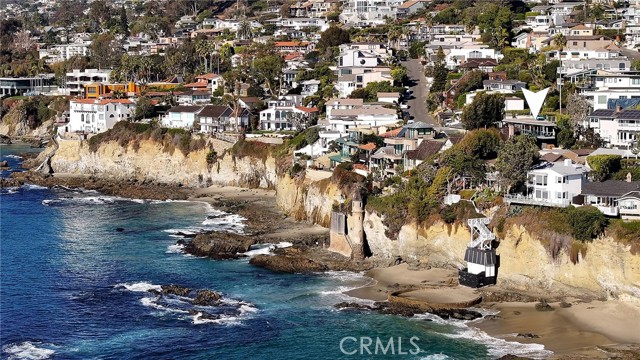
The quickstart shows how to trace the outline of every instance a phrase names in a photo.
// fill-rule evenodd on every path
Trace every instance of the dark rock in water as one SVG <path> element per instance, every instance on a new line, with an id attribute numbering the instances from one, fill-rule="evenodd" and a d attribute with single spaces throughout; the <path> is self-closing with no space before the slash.
<path id="1" fill-rule="evenodd" d="M 424 311 L 419 309 L 401 305 L 397 303 L 381 302 L 376 302 L 373 309 L 383 314 L 404 316 L 405 317 L 411 317 L 415 315 L 415 314 L 424 313 Z"/>
<path id="2" fill-rule="evenodd" d="M 342 303 L 335 304 L 334 307 L 338 309 L 355 310 L 372 310 L 372 307 L 366 305 L 353 302 L 340 302 Z"/>
<path id="3" fill-rule="evenodd" d="M 535 304 L 535 309 L 538 311 L 550 311 L 555 310 L 545 301 L 547 300 L 542 299 L 539 303 Z"/>
<path id="4" fill-rule="evenodd" d="M 203 256 L 210 257 L 214 259 L 234 259 L 239 258 L 239 253 L 243 253 L 249 250 L 250 246 L 255 243 L 255 239 L 242 235 L 224 232 L 199 233 L 185 248 L 185 252 L 197 256 Z"/>
<path id="5" fill-rule="evenodd" d="M 0 144 L 7 144 L 7 145 L 12 143 L 10 137 L 9 137 L 5 135 L 0 134 Z"/>
<path id="6" fill-rule="evenodd" d="M 572 306 L 572 304 L 564 301 L 563 300 L 560 304 L 560 307 L 563 308 L 568 308 Z"/>
<path id="7" fill-rule="evenodd" d="M 327 271 L 364 271 L 373 268 L 373 262 L 361 261 L 356 261 L 338 254 L 322 249 L 313 248 L 302 246 L 295 246 L 282 249 L 276 249 L 273 255 L 258 255 L 252 258 L 249 263 L 253 265 L 266 268 L 273 271 L 292 273 L 309 273 Z"/>
<path id="8" fill-rule="evenodd" d="M 117 230 L 115 231 L 119 232 L 123 232 L 125 229 L 121 227 L 119 227 L 115 229 Z"/>
<path id="9" fill-rule="evenodd" d="M 473 320 L 482 317 L 482 314 L 476 311 L 464 309 L 434 309 L 429 312 L 440 317 L 444 319 L 448 319 L 450 318 L 460 320 Z"/>
<path id="10" fill-rule="evenodd" d="M 206 306 L 211 306 L 218 305 L 221 298 L 221 296 L 219 293 L 209 290 L 198 290 L 196 296 L 192 302 L 193 305 Z"/>
<path id="11" fill-rule="evenodd" d="M 540 336 L 535 334 L 529 333 L 519 333 L 515 336 L 519 337 L 528 338 L 540 338 Z"/>
<path id="12" fill-rule="evenodd" d="M 181 236 L 185 238 L 194 238 L 199 234 L 195 233 L 191 233 L 177 232 L 175 235 Z"/>
<path id="13" fill-rule="evenodd" d="M 9 166 L 8 161 L 4 160 L 6 161 L 0 161 L 0 168 L 5 168 Z"/>
<path id="14" fill-rule="evenodd" d="M 522 357 L 510 354 L 508 354 L 496 359 L 499 360 L 531 360 L 531 358 Z"/>
<path id="15" fill-rule="evenodd" d="M 185 245 L 188 243 L 185 240 L 181 239 L 180 239 L 176 241 L 176 245 Z"/>
<path id="16" fill-rule="evenodd" d="M 157 294 L 182 296 L 183 297 L 188 295 L 191 291 L 191 289 L 172 284 L 170 285 L 162 285 L 161 288 L 162 290 L 159 292 L 155 290 L 151 290 L 149 291 Z"/>

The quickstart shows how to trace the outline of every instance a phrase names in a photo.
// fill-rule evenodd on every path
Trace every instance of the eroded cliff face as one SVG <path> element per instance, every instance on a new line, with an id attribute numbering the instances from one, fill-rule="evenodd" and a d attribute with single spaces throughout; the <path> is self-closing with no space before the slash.
<path id="1" fill-rule="evenodd" d="M 538 293 L 552 290 L 555 295 L 590 295 L 600 297 L 622 297 L 629 296 L 640 298 L 640 256 L 631 254 L 629 247 L 621 244 L 608 237 L 599 238 L 587 244 L 585 257 L 580 255 L 576 264 L 571 261 L 569 254 L 563 252 L 554 260 L 548 253 L 541 241 L 521 226 L 513 225 L 507 230 L 496 251 L 500 256 L 500 266 L 498 274 L 498 285 L 504 288 Z M 388 239 L 385 235 L 385 227 L 377 213 L 366 212 L 365 217 L 364 228 L 369 246 L 375 256 L 392 259 L 400 257 L 406 261 L 439 266 L 461 268 L 465 266 L 463 256 L 471 235 L 467 227 L 451 225 L 438 222 L 426 228 L 411 223 L 402 227 L 397 240 Z"/>
<path id="2" fill-rule="evenodd" d="M 293 217 L 297 220 L 312 222 L 327 227 L 329 227 L 332 208 L 333 204 L 342 202 L 344 199 L 341 191 L 337 186 L 328 179 L 316 181 L 308 179 L 301 180 L 292 178 L 287 175 L 279 179 L 276 185 L 276 198 L 278 206 L 285 211 L 288 215 Z"/>
<path id="3" fill-rule="evenodd" d="M 141 181 L 145 180 L 168 184 L 179 184 L 192 187 L 200 187 L 216 184 L 233 186 L 274 188 L 277 181 L 275 159 L 269 158 L 264 160 L 248 157 L 237 158 L 228 153 L 222 156 L 231 144 L 217 140 L 211 140 L 214 148 L 220 156 L 212 165 L 207 163 L 208 150 L 194 151 L 185 156 L 179 149 L 172 153 L 164 152 L 161 145 L 149 140 L 141 141 L 138 149 L 123 147 L 115 142 L 102 143 L 95 152 L 91 151 L 87 143 L 73 140 L 60 140 L 59 148 L 51 159 L 51 167 L 55 173 L 88 174 L 122 180 L 136 179 Z"/>

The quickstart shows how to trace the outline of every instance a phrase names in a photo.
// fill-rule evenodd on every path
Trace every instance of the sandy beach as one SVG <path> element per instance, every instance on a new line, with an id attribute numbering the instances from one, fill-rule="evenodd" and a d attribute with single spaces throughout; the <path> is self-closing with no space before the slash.
<path id="1" fill-rule="evenodd" d="M 475 326 L 494 337 L 517 342 L 542 344 L 559 358 L 578 358 L 591 359 L 610 358 L 612 350 L 617 354 L 627 348 L 633 349 L 633 353 L 629 359 L 640 359 L 640 302 L 615 300 L 584 302 L 578 299 L 564 299 L 571 307 L 563 307 L 559 303 L 548 303 L 554 309 L 550 311 L 538 311 L 535 307 L 535 302 L 480 303 L 479 307 L 499 311 L 497 315 L 474 323 Z M 349 291 L 345 294 L 359 298 L 380 301 L 386 300 L 389 293 L 405 288 L 414 287 L 433 289 L 442 288 L 443 298 L 453 301 L 461 300 L 453 291 L 457 275 L 456 271 L 436 268 L 417 270 L 410 270 L 406 263 L 392 267 L 375 269 L 366 274 L 375 280 L 372 285 Z M 459 296 L 469 296 L 468 292 L 460 291 Z M 530 337 L 517 336 L 518 334 L 533 335 Z M 473 293 L 479 294 L 478 290 L 472 290 Z"/>

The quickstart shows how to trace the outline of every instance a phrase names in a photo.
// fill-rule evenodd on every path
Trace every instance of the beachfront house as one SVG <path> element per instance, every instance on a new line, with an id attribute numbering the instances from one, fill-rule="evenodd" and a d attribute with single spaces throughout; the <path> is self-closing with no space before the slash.
<path id="1" fill-rule="evenodd" d="M 126 99 L 78 99 L 70 101 L 69 122 L 58 131 L 69 132 L 100 133 L 109 130 L 120 120 L 128 120 L 132 118 L 135 112 L 136 104 L 130 100 Z"/>

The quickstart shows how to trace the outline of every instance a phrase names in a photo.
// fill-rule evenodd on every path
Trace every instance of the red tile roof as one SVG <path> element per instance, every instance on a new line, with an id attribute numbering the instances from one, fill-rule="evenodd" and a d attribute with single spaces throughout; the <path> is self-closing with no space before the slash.
<path id="1" fill-rule="evenodd" d="M 370 151 L 375 149 L 376 148 L 376 144 L 371 142 L 372 143 L 369 143 L 362 145 L 359 146 L 360 149 Z"/>
<path id="2" fill-rule="evenodd" d="M 219 77 L 220 77 L 220 75 L 213 73 L 210 73 L 202 75 L 196 77 L 196 79 L 204 79 L 208 80 L 211 79 L 215 79 Z"/>
<path id="3" fill-rule="evenodd" d="M 185 84 L 184 86 L 187 87 L 206 87 L 208 86 L 208 82 L 206 81 L 197 81 L 197 82 Z"/>
<path id="4" fill-rule="evenodd" d="M 386 132 L 380 135 L 382 137 L 387 138 L 394 137 L 398 135 L 402 129 L 403 128 L 398 128 Z"/>
<path id="5" fill-rule="evenodd" d="M 115 103 L 126 104 L 133 104 L 135 103 L 128 99 L 103 99 L 99 100 L 95 99 L 77 99 L 71 101 L 77 103 L 89 104 L 93 104 L 102 105 Z"/>
<path id="6" fill-rule="evenodd" d="M 314 107 L 308 108 L 310 107 L 296 106 L 296 110 L 297 109 L 304 112 L 310 113 L 314 112 L 318 112 L 318 108 Z"/>
<path id="7" fill-rule="evenodd" d="M 279 42 L 275 42 L 274 46 L 277 47 L 300 46 L 308 46 L 309 44 L 308 42 L 300 41 L 281 41 Z"/>

